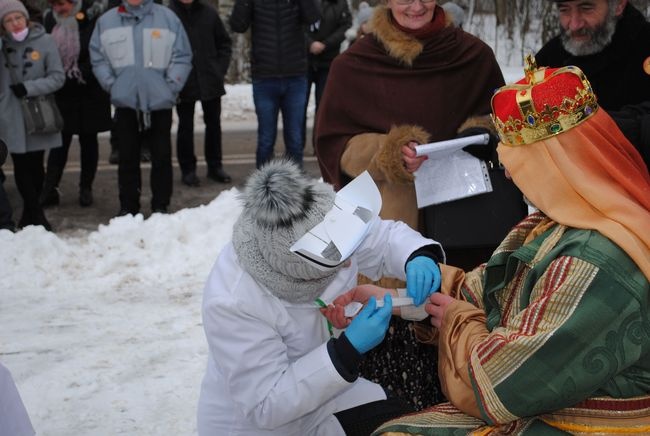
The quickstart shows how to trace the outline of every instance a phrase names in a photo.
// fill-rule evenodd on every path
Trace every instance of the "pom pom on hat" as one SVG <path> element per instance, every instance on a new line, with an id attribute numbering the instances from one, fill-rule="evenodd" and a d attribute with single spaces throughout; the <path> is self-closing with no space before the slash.
<path id="1" fill-rule="evenodd" d="M 12 12 L 19 12 L 23 14 L 28 21 L 29 17 L 29 14 L 24 4 L 17 0 L 0 0 L 0 20 L 4 19 L 6 15 Z"/>
<path id="2" fill-rule="evenodd" d="M 306 217 L 314 202 L 313 183 L 297 165 L 289 160 L 274 160 L 266 164 L 250 176 L 246 184 L 242 197 L 244 201 L 244 211 L 251 216 L 260 227 L 273 228 L 290 226 L 296 221 Z"/>

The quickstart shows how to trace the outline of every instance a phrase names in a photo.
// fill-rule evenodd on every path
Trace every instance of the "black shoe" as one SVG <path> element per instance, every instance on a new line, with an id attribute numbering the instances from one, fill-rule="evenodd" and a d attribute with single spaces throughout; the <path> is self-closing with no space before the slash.
<path id="1" fill-rule="evenodd" d="M 231 177 L 220 167 L 216 168 L 214 168 L 208 169 L 207 177 L 215 181 L 222 183 L 231 183 Z"/>
<path id="2" fill-rule="evenodd" d="M 109 164 L 117 165 L 119 162 L 119 152 L 117 147 L 111 149 L 111 152 L 109 156 Z"/>
<path id="3" fill-rule="evenodd" d="M 44 189 L 39 198 L 39 202 L 42 207 L 45 208 L 53 206 L 59 205 L 60 201 L 60 196 L 58 188 L 54 187 L 50 189 Z"/>
<path id="4" fill-rule="evenodd" d="M 42 210 L 31 213 L 23 211 L 23 214 L 18 224 L 18 228 L 21 229 L 30 225 L 38 226 L 42 226 L 48 231 L 52 231 L 52 226 L 46 218 Z"/>
<path id="5" fill-rule="evenodd" d="M 151 153 L 149 149 L 147 148 L 141 148 L 140 159 L 141 162 L 146 163 L 151 161 Z"/>
<path id="6" fill-rule="evenodd" d="M 88 207 L 92 205 L 94 200 L 91 188 L 80 188 L 79 197 L 79 203 L 81 207 Z"/>
<path id="7" fill-rule="evenodd" d="M 168 214 L 168 208 L 165 206 L 160 206 L 152 208 L 152 214 L 158 213 L 163 214 Z"/>
<path id="8" fill-rule="evenodd" d="M 200 186 L 200 181 L 196 174 L 196 172 L 192 171 L 182 175 L 182 183 L 188 186 L 192 187 L 196 187 Z"/>
<path id="9" fill-rule="evenodd" d="M 131 211 L 125 208 L 121 208 L 115 217 L 120 217 L 129 215 L 134 216 L 139 212 L 135 211 Z"/>

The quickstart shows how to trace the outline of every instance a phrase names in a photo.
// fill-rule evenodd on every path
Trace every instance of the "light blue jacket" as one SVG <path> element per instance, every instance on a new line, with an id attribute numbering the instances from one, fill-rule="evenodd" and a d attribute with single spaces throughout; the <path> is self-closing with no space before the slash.
<path id="1" fill-rule="evenodd" d="M 188 38 L 179 19 L 172 11 L 149 0 L 143 0 L 142 4 L 135 7 L 130 5 L 125 1 L 119 6 L 108 11 L 98 19 L 90 41 L 90 53 L 93 71 L 101 86 L 110 93 L 112 103 L 117 107 L 136 109 L 145 112 L 172 108 L 192 68 L 191 60 L 192 54 Z"/>

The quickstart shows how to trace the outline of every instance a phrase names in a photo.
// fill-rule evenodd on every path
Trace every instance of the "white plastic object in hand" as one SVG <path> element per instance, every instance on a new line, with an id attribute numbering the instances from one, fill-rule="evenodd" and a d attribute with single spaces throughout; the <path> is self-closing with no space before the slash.
<path id="1" fill-rule="evenodd" d="M 344 313 L 346 317 L 353 317 L 361 310 L 364 305 L 359 302 L 353 301 L 344 307 Z M 393 307 L 399 307 L 412 305 L 415 303 L 411 297 L 392 297 Z M 384 303 L 383 299 L 378 299 L 376 302 L 376 307 L 378 308 L 383 307 Z"/>

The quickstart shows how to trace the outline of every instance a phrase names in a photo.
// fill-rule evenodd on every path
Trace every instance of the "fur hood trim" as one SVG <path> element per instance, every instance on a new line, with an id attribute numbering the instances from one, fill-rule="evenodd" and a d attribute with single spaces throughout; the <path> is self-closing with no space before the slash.
<path id="1" fill-rule="evenodd" d="M 375 12 L 370 20 L 371 32 L 382 44 L 390 56 L 405 65 L 410 66 L 423 50 L 423 43 L 419 40 L 411 35 L 406 34 L 396 28 L 391 22 L 391 13 L 390 9 L 383 5 L 375 7 Z M 440 8 L 440 13 L 445 13 L 445 27 L 453 25 L 449 16 Z"/>

